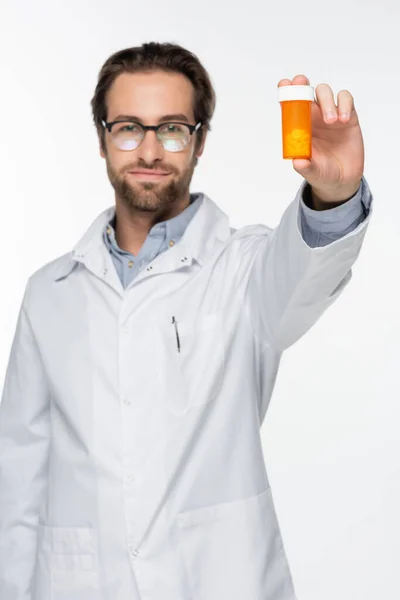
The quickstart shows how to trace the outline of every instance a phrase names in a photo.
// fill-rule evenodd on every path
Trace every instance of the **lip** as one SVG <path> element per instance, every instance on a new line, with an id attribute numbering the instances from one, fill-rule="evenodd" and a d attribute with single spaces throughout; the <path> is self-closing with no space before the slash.
<path id="1" fill-rule="evenodd" d="M 138 179 L 147 179 L 151 180 L 156 179 L 161 179 L 169 175 L 170 175 L 170 173 L 158 171 L 152 171 L 138 170 L 136 171 L 129 171 L 128 173 Z"/>

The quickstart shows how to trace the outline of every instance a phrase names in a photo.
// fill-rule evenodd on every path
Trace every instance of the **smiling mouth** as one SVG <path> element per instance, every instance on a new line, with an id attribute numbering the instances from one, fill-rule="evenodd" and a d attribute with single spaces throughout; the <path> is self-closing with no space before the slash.
<path id="1" fill-rule="evenodd" d="M 128 174 L 140 180 L 159 180 L 164 178 L 171 174 L 169 173 L 153 171 L 131 171 L 133 172 L 128 172 Z"/>

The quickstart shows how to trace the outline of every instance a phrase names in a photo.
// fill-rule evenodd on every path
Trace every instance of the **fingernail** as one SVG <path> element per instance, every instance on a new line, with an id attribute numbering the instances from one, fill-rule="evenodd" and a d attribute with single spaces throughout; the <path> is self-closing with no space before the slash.
<path id="1" fill-rule="evenodd" d="M 340 116 L 342 120 L 348 120 L 350 118 L 350 114 L 346 112 L 342 112 Z"/>
<path id="2" fill-rule="evenodd" d="M 336 115 L 333 111 L 329 111 L 325 113 L 325 120 L 331 120 L 336 119 Z"/>

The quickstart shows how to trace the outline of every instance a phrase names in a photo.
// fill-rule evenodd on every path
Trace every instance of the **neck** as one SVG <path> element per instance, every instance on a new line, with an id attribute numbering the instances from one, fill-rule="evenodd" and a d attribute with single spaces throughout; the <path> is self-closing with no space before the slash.
<path id="1" fill-rule="evenodd" d="M 116 240 L 118 245 L 121 249 L 131 253 L 136 256 L 139 252 L 151 228 L 156 224 L 173 218 L 178 215 L 186 209 L 190 202 L 190 194 L 188 190 L 184 197 L 178 202 L 171 207 L 155 212 L 148 212 L 139 210 L 128 206 L 116 196 Z"/>

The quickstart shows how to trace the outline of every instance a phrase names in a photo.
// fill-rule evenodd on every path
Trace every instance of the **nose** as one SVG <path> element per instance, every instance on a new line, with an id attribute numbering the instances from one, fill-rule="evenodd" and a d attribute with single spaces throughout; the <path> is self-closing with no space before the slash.
<path id="1" fill-rule="evenodd" d="M 157 160 L 162 160 L 164 153 L 164 149 L 162 145 L 158 139 L 155 131 L 147 131 L 143 140 L 139 146 L 136 151 L 138 157 L 143 159 L 147 164 L 151 164 L 153 162 Z"/>

